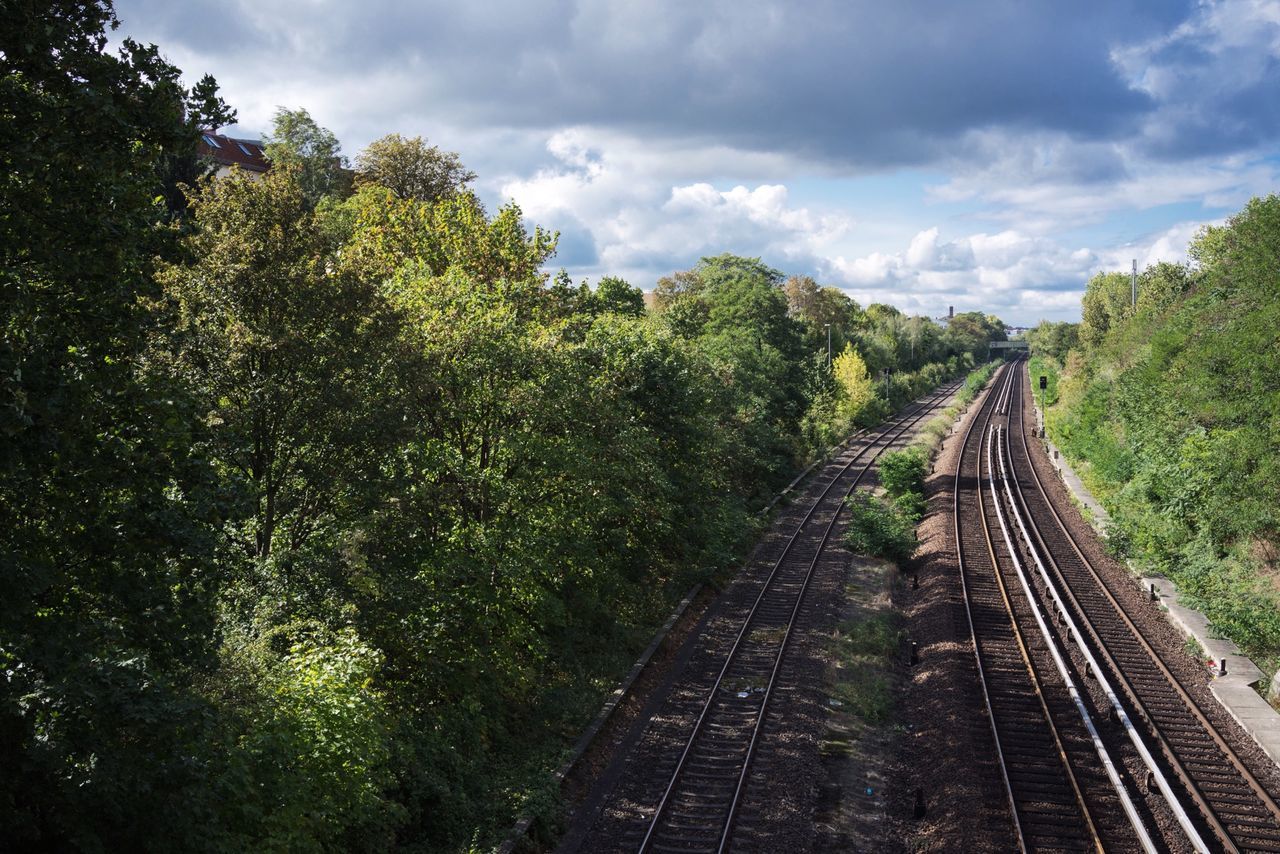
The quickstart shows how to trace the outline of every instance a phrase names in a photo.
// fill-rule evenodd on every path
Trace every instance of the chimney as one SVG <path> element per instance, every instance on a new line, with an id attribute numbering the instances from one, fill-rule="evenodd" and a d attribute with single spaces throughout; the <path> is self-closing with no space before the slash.
<path id="1" fill-rule="evenodd" d="M 954 316 L 954 306 L 949 306 L 949 311 L 948 318 L 953 320 Z"/>

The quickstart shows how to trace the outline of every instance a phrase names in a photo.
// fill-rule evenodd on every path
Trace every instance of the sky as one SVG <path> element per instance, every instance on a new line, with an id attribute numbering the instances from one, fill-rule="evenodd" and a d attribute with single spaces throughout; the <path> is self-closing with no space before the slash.
<path id="1" fill-rule="evenodd" d="M 228 134 L 259 139 L 277 107 L 303 108 L 338 136 L 348 157 L 388 132 L 419 137 L 454 152 L 479 176 L 474 187 L 491 210 L 513 199 L 531 222 L 561 232 L 554 268 L 564 267 L 576 280 L 616 274 L 648 290 L 661 275 L 690 267 L 702 256 L 732 251 L 843 289 L 861 304 L 884 301 L 916 315 L 981 309 L 1015 325 L 1079 318 L 1079 299 L 1091 274 L 1164 260 L 1185 261 L 1187 243 L 1205 223 L 1221 223 L 1254 196 L 1276 192 L 1280 175 L 1280 0 L 1242 0 L 1162 3 L 1155 0 L 911 0 L 896 4 L 873 0 L 586 0 L 426 2 L 303 0 L 117 0 L 118 35 L 156 44 L 190 84 L 211 73 L 239 118 Z"/>

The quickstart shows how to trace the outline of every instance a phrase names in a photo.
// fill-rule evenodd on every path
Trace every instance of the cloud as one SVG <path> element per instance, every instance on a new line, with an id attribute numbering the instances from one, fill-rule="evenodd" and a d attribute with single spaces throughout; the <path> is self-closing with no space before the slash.
<path id="1" fill-rule="evenodd" d="M 1143 120 L 1140 149 L 1148 154 L 1178 160 L 1212 154 L 1245 150 L 1271 143 L 1280 129 L 1280 100 L 1276 97 L 1280 68 L 1280 2 L 1274 0 L 1204 0 L 1187 19 L 1162 35 L 1116 47 L 1110 56 L 1133 90 L 1149 96 L 1156 106 Z"/>
<path id="2" fill-rule="evenodd" d="M 420 135 L 462 155 L 487 203 L 515 198 L 532 220 L 562 232 L 559 258 L 575 275 L 622 274 L 642 285 L 707 253 L 737 251 L 794 271 L 819 274 L 872 298 L 929 313 L 944 303 L 1010 313 L 1010 319 L 1076 315 L 1082 283 L 1094 269 L 1181 253 L 1195 228 L 1280 185 L 1280 0 L 1105 0 L 888 4 L 871 0 L 705 0 L 555 0 L 539 4 L 494 0 L 482 4 L 261 0 L 117 0 L 123 33 L 154 42 L 192 78 L 212 71 L 250 134 L 267 130 L 275 106 L 303 106 L 344 141 L 348 156 L 386 132 Z M 821 185 L 849 187 L 854 203 Z M 884 198 L 865 188 L 891 187 Z"/>
<path id="3" fill-rule="evenodd" d="M 447 125 L 536 129 L 581 125 L 606 126 L 633 135 L 676 137 L 744 149 L 782 152 L 861 169 L 935 160 L 957 135 L 985 126 L 1062 130 L 1084 139 L 1114 136 L 1150 107 L 1152 95 L 1116 73 L 1103 32 L 1127 32 L 1146 40 L 1160 39 L 1185 16 L 1178 9 L 1130 0 L 964 4 L 943 2 L 903 5 L 835 0 L 789 5 L 770 0 L 714 0 L 693 4 L 668 0 L 561 0 L 549 3 L 489 2 L 485 4 L 369 2 L 210 0 L 121 0 L 117 7 L 126 31 L 184 51 L 191 73 L 213 70 L 253 124 L 269 119 L 254 93 L 284 89 L 311 97 L 306 104 L 359 144 L 396 128 L 375 127 L 376 116 L 425 113 Z"/>
<path id="4" fill-rule="evenodd" d="M 682 182 L 691 174 L 706 173 L 708 154 L 697 151 L 656 153 L 637 140 L 597 136 L 588 128 L 570 128 L 552 135 L 546 147 L 557 162 L 527 178 L 515 178 L 500 186 L 500 195 L 515 200 L 534 221 L 568 223 L 573 230 L 592 235 L 601 271 L 627 271 L 647 286 L 659 275 L 693 265 L 700 256 L 728 251 L 765 258 L 771 262 L 816 266 L 821 248 L 847 233 L 854 226 L 849 216 L 792 205 L 787 187 L 781 184 L 736 185 L 721 189 L 707 181 Z M 767 168 L 756 155 L 720 150 L 720 165 L 742 160 Z"/>
<path id="5" fill-rule="evenodd" d="M 1134 243 L 1111 248 L 1101 253 L 1101 270 L 1129 270 L 1133 261 L 1137 261 L 1140 270 L 1160 262 L 1183 264 L 1191 263 L 1186 250 L 1192 241 L 1206 225 L 1220 225 L 1226 220 L 1218 219 L 1206 222 L 1196 221 L 1177 223 Z"/>

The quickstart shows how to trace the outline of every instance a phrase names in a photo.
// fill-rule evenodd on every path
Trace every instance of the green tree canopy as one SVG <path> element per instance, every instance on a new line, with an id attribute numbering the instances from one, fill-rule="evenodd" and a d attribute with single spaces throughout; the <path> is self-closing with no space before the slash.
<path id="1" fill-rule="evenodd" d="M 1033 352 L 1046 354 L 1052 357 L 1060 364 L 1065 363 L 1068 352 L 1078 346 L 1080 325 L 1076 323 L 1043 321 L 1027 332 L 1026 338 Z"/>
<path id="2" fill-rule="evenodd" d="M 314 207 L 325 197 L 343 198 L 350 193 L 352 178 L 346 158 L 342 156 L 340 143 L 332 132 L 318 124 L 305 109 L 290 110 L 279 106 L 274 114 L 272 132 L 265 137 L 264 150 L 273 167 L 297 171 L 299 184 L 308 203 Z"/>
<path id="3" fill-rule="evenodd" d="M 156 49 L 125 39 L 118 51 L 107 51 L 107 32 L 116 22 L 109 2 L 18 2 L 5 3 L 0 45 L 0 324 L 0 546 L 7 582 L 0 613 L 0 810 L 4 838 L 16 850 L 132 849 L 159 837 L 196 840 L 192 826 L 173 817 L 213 808 L 200 770 L 208 719 L 192 687 L 213 668 L 213 598 L 221 581 L 212 569 L 221 514 L 212 470 L 191 447 L 199 442 L 201 415 L 183 389 L 149 375 L 144 352 L 158 290 L 151 276 L 152 257 L 172 250 L 162 204 L 171 159 L 193 147 L 193 131 L 183 112 L 191 97 Z M 211 83 L 199 90 L 213 99 Z"/>
<path id="4" fill-rule="evenodd" d="M 203 184 L 191 199 L 198 226 L 183 241 L 194 264 L 167 264 L 159 275 L 176 312 L 171 346 L 173 373 L 197 393 L 215 428 L 216 457 L 231 475 L 247 485 L 252 506 L 241 545 L 254 558 L 265 561 L 275 550 L 297 551 L 333 511 L 350 484 L 346 474 L 372 465 L 389 426 L 378 422 L 378 391 L 371 387 L 385 373 L 383 348 L 392 323 L 375 287 L 342 270 L 333 245 L 317 225 L 297 171 L 272 170 L 258 182 L 242 175 Z"/>
<path id="5" fill-rule="evenodd" d="M 443 151 L 437 146 L 429 146 L 422 137 L 406 138 L 394 133 L 371 142 L 356 158 L 356 180 L 362 184 L 374 184 L 387 188 L 399 198 L 427 202 L 433 202 L 461 191 L 476 178 L 475 173 L 465 168 L 456 152 Z"/>
<path id="6" fill-rule="evenodd" d="M 833 371 L 840 390 L 839 406 L 847 418 L 856 419 L 875 397 L 874 384 L 870 376 L 865 362 L 855 348 L 850 343 L 834 361 Z"/>
<path id="7" fill-rule="evenodd" d="M 639 317 L 644 314 L 645 309 L 643 292 L 619 277 L 605 276 L 599 280 L 593 295 L 600 311 L 609 312 Z"/>

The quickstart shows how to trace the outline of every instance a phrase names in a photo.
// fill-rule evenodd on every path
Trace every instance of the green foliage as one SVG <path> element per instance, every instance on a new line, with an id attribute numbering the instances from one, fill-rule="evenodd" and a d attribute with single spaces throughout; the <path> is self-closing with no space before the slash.
<path id="1" fill-rule="evenodd" d="M 308 204 L 313 207 L 326 197 L 342 198 L 350 193 L 352 176 L 345 158 L 340 153 L 340 143 L 332 132 L 318 125 L 305 108 L 293 110 L 277 108 L 273 121 L 273 131 L 266 136 L 264 150 L 274 169 L 296 173 L 296 179 Z"/>
<path id="2" fill-rule="evenodd" d="M 856 421 L 875 398 L 875 388 L 867 370 L 866 363 L 850 343 L 834 361 L 833 370 L 840 394 L 839 399 L 840 412 L 850 421 Z"/>
<path id="3" fill-rule="evenodd" d="M 755 259 L 720 254 L 673 278 L 651 317 L 635 287 L 609 276 L 592 288 L 542 272 L 558 241 L 508 204 L 491 215 L 465 188 L 471 173 L 419 140 L 385 139 L 362 155 L 363 186 L 351 196 L 338 141 L 302 110 L 278 112 L 266 177 L 204 181 L 192 157 L 195 127 L 231 118 L 209 78 L 187 91 L 156 50 L 125 41 L 119 55 L 106 54 L 107 3 L 18 3 L 0 35 L 0 109 L 13 120 L 0 123 L 0 286 L 5 334 L 0 342 L 0 520 L 9 589 L 0 607 L 0 820 L 15 848 L 32 850 L 313 851 L 451 850 L 488 844 L 524 808 L 555 824 L 555 788 L 546 774 L 687 584 L 730 568 L 756 529 L 750 512 L 809 455 L 849 428 L 818 324 L 832 323 L 833 339 L 897 371 L 865 418 L 961 372 L 973 359 L 926 321 L 883 307 L 863 313 L 837 290 L 815 287 L 802 317 L 790 311 L 781 273 Z M 903 491 L 896 509 L 873 506 L 883 543 L 900 546 L 920 493 Z"/>
<path id="4" fill-rule="evenodd" d="M 212 432 L 211 454 L 225 477 L 244 485 L 251 512 L 236 526 L 238 546 L 257 559 L 268 559 L 279 544 L 296 553 L 358 487 L 346 473 L 370 470 L 395 433 L 383 420 L 390 353 L 384 345 L 393 321 L 376 288 L 340 270 L 334 247 L 319 229 L 296 172 L 275 169 L 259 181 L 242 176 L 203 184 L 190 201 L 198 225 L 184 238 L 184 249 L 194 263 L 164 265 L 159 272 L 172 313 L 172 332 L 158 342 L 153 362 L 195 394 Z"/>
<path id="5" fill-rule="evenodd" d="M 966 406 L 973 401 L 990 380 L 998 366 L 994 361 L 970 372 L 967 376 L 960 390 L 957 395 L 956 404 L 962 406 Z"/>
<path id="6" fill-rule="evenodd" d="M 957 314 L 950 320 L 945 333 L 955 351 L 968 354 L 974 359 L 985 357 L 990 342 L 1008 340 L 1003 322 L 991 315 L 984 315 L 979 312 L 963 312 Z"/>
<path id="7" fill-rule="evenodd" d="M 1033 356 L 1045 356 L 1061 364 L 1065 362 L 1068 352 L 1079 345 L 1080 324 L 1063 322 L 1043 321 L 1025 334 Z"/>
<path id="8" fill-rule="evenodd" d="M 892 719 L 894 701 L 892 687 L 883 665 L 876 667 L 861 666 L 849 669 L 835 687 L 834 695 L 850 712 L 870 724 L 882 724 Z"/>
<path id="9" fill-rule="evenodd" d="M 390 190 L 397 198 L 430 203 L 462 191 L 466 185 L 475 180 L 475 173 L 465 168 L 456 152 L 441 151 L 437 146 L 428 146 L 421 136 L 408 139 L 393 133 L 372 142 L 356 157 L 356 181 L 360 184 L 374 184 Z"/>
<path id="10" fill-rule="evenodd" d="M 236 828 L 261 851 L 368 851 L 385 849 L 401 810 L 385 796 L 389 785 L 388 703 L 374 682 L 383 658 L 350 628 L 331 632 L 302 632 L 280 658 L 266 646 L 238 650 L 239 681 L 231 683 L 245 699 L 240 712 L 249 718 L 247 730 L 236 752 L 261 795 L 247 803 L 246 826 Z"/>
<path id="11" fill-rule="evenodd" d="M 1273 263 L 1280 246 L 1280 197 L 1257 198 L 1224 226 L 1204 230 L 1189 249 L 1199 267 L 1158 264 L 1141 273 L 1136 311 L 1131 305 L 1129 275 L 1100 275 L 1088 284 L 1079 350 L 1069 353 L 1056 384 L 1057 405 L 1050 411 L 1049 430 L 1056 443 L 1074 460 L 1112 515 L 1110 543 L 1117 552 L 1165 573 L 1201 605 L 1213 623 L 1261 661 L 1280 662 L 1280 600 L 1271 584 L 1280 525 L 1280 451 L 1274 428 L 1280 409 L 1280 361 L 1269 357 L 1280 318 Z"/>
<path id="12" fill-rule="evenodd" d="M 600 279 L 592 296 L 591 309 L 596 312 L 609 312 L 636 317 L 642 316 L 645 311 L 643 292 L 619 277 L 605 276 Z"/>
<path id="13" fill-rule="evenodd" d="M 887 664 L 900 647 L 901 640 L 898 616 L 890 610 L 871 613 L 842 623 L 836 637 L 834 653 L 840 667 L 834 692 L 835 696 L 847 710 L 868 723 L 877 724 L 890 720 L 893 708 L 893 694 L 890 682 L 886 676 Z"/>
<path id="14" fill-rule="evenodd" d="M 853 656 L 869 656 L 886 660 L 897 652 L 901 642 L 898 615 L 891 611 L 885 611 L 846 621 L 840 625 L 843 651 Z"/>
<path id="15" fill-rule="evenodd" d="M 868 490 L 856 490 L 847 501 L 850 519 L 845 539 L 846 546 L 856 553 L 885 559 L 902 566 L 914 555 L 917 543 L 914 529 L 917 519 L 911 517 L 901 507 L 878 498 Z"/>
<path id="16" fill-rule="evenodd" d="M 917 444 L 900 451 L 886 453 L 880 456 L 877 462 L 877 468 L 881 484 L 890 496 L 896 498 L 907 493 L 923 493 L 925 476 L 927 472 L 929 460 L 928 455 L 924 448 Z"/>
<path id="17" fill-rule="evenodd" d="M 146 375 L 144 354 L 157 287 L 149 272 L 153 256 L 173 251 L 163 198 L 173 176 L 171 159 L 194 148 L 194 133 L 182 112 L 193 98 L 155 49 L 126 39 L 115 53 L 106 51 L 106 32 L 115 22 L 106 2 L 6 3 L 0 45 L 0 297 L 0 534 L 6 585 L 0 612 L 0 821 L 7 847 L 42 850 L 117 849 L 203 847 L 199 822 L 214 800 L 201 764 L 216 761 L 205 745 L 211 720 L 194 686 L 214 665 L 214 602 L 221 579 L 212 569 L 222 510 L 214 474 L 194 446 L 200 442 L 199 412 L 184 389 Z M 201 98 L 215 98 L 209 83 L 201 83 Z"/>
<path id="18" fill-rule="evenodd" d="M 1056 361 L 1052 356 L 1035 355 L 1029 360 L 1028 369 L 1032 384 L 1031 388 L 1036 405 L 1052 406 L 1058 401 L 1058 384 L 1061 371 L 1061 363 Z M 1046 388 L 1042 391 L 1039 385 L 1039 379 L 1042 375 L 1046 378 Z"/>

